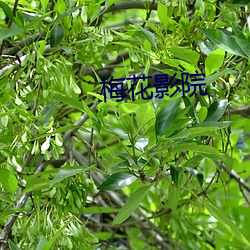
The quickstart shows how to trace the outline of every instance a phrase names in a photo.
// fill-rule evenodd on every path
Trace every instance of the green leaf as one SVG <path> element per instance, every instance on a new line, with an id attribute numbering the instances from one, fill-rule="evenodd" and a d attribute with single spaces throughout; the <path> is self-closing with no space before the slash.
<path id="1" fill-rule="evenodd" d="M 167 49 L 174 54 L 174 56 L 181 59 L 191 63 L 194 66 L 196 66 L 198 62 L 200 55 L 198 52 L 188 49 L 179 47 L 172 47 Z"/>
<path id="2" fill-rule="evenodd" d="M 10 28 L 0 30 L 0 42 L 7 38 L 18 35 L 24 31 L 24 30 L 19 28 L 19 27 L 15 25 Z"/>
<path id="3" fill-rule="evenodd" d="M 181 170 L 180 168 L 176 168 L 172 166 L 170 166 L 170 172 L 171 178 L 175 185 L 178 186 L 179 173 Z"/>
<path id="4" fill-rule="evenodd" d="M 233 4 L 242 4 L 246 5 L 250 3 L 250 1 L 248 0 L 233 0 L 232 3 Z"/>
<path id="5" fill-rule="evenodd" d="M 170 152 L 174 153 L 177 152 L 184 151 L 184 150 L 196 152 L 215 161 L 221 160 L 227 165 L 231 166 L 230 159 L 232 159 L 225 154 L 219 152 L 216 148 L 205 145 L 197 145 L 197 144 L 193 142 L 191 143 L 184 143 L 178 144 L 172 148 Z"/>
<path id="6" fill-rule="evenodd" d="M 15 213 L 22 212 L 24 211 L 23 207 L 22 209 L 17 209 L 9 208 L 7 207 L 5 211 L 0 212 L 0 222 L 3 223 L 4 223 L 6 219 L 8 219 L 9 216 Z"/>
<path id="7" fill-rule="evenodd" d="M 73 8 L 66 11 L 57 17 L 55 21 L 52 23 L 57 23 L 61 20 L 68 16 L 69 15 L 70 15 L 75 12 L 79 10 L 79 9 L 83 7 L 83 5 L 79 5 L 75 7 L 73 7 Z"/>
<path id="8" fill-rule="evenodd" d="M 123 222 L 131 215 L 141 202 L 148 192 L 151 186 L 149 185 L 144 185 L 136 190 L 128 199 L 124 206 L 121 209 L 117 215 L 112 223 L 113 224 L 120 224 Z"/>
<path id="9" fill-rule="evenodd" d="M 155 39 L 155 35 L 151 32 L 150 31 L 139 26 L 140 29 L 138 34 L 138 30 L 136 33 L 137 34 L 145 40 L 147 40 L 151 43 L 152 47 L 156 48 L 157 46 Z"/>
<path id="10" fill-rule="evenodd" d="M 193 138 L 199 136 L 206 135 L 207 132 L 214 131 L 220 128 L 216 127 L 192 127 L 187 129 L 186 129 L 170 137 L 170 139 L 188 139 Z"/>
<path id="11" fill-rule="evenodd" d="M 200 163 L 204 158 L 203 156 L 199 155 L 196 155 L 185 162 L 184 166 L 185 168 L 188 167 L 188 168 L 191 167 L 191 168 L 195 166 L 198 166 Z"/>
<path id="12" fill-rule="evenodd" d="M 97 214 L 110 213 L 114 213 L 119 212 L 120 209 L 111 207 L 94 206 L 90 206 L 92 207 L 82 207 L 80 210 L 81 213 L 84 214 Z"/>
<path id="13" fill-rule="evenodd" d="M 180 189 L 172 182 L 171 181 L 168 191 L 168 200 L 169 206 L 173 211 L 177 209 L 178 202 L 180 197 Z"/>
<path id="14" fill-rule="evenodd" d="M 137 178 L 133 175 L 127 173 L 121 172 L 113 174 L 106 179 L 98 188 L 100 190 L 117 190 L 129 185 L 135 181 L 136 179 Z"/>
<path id="15" fill-rule="evenodd" d="M 20 248 L 16 245 L 10 240 L 8 241 L 10 249 L 11 250 L 23 250 Z"/>
<path id="16" fill-rule="evenodd" d="M 228 126 L 233 123 L 230 121 L 225 121 L 221 122 L 220 120 L 220 122 L 216 121 L 203 121 L 205 122 L 198 123 L 192 126 L 195 127 L 217 127 L 217 129 L 220 129 L 228 127 Z"/>
<path id="17" fill-rule="evenodd" d="M 228 218 L 223 212 L 211 204 L 204 201 L 202 201 L 209 213 L 214 217 L 220 222 L 221 222 L 226 229 L 230 232 L 231 232 L 233 236 L 234 236 L 239 240 L 246 246 L 249 248 L 250 248 L 250 243 L 240 231 L 233 221 Z"/>
<path id="18" fill-rule="evenodd" d="M 53 115 L 56 109 L 58 108 L 59 102 L 55 100 L 52 100 L 51 103 L 47 104 L 44 105 L 44 108 L 42 114 L 42 124 L 46 124 L 50 119 Z"/>
<path id="19" fill-rule="evenodd" d="M 7 169 L 3 168 L 0 168 L 0 182 L 4 188 L 5 189 L 12 194 L 14 194 L 16 191 L 18 187 L 18 181 L 16 177 L 12 172 Z"/>
<path id="20" fill-rule="evenodd" d="M 66 178 L 71 177 L 69 176 L 73 176 L 86 171 L 86 169 L 82 167 L 76 166 L 77 167 L 71 166 L 67 166 L 65 167 L 60 169 L 54 178 L 51 183 L 51 186 L 55 184 L 56 183 L 60 182 Z"/>
<path id="21" fill-rule="evenodd" d="M 199 183 L 201 187 L 202 187 L 204 179 L 204 177 L 202 173 L 193 168 L 186 167 L 185 169 L 193 175 L 195 176 Z"/>
<path id="22" fill-rule="evenodd" d="M 161 136 L 165 134 L 169 129 L 174 122 L 176 118 L 179 108 L 179 103 L 178 99 L 174 99 L 174 100 L 161 110 L 156 117 L 155 128 L 156 132 L 156 136 Z"/>
<path id="23" fill-rule="evenodd" d="M 225 51 L 221 49 L 217 49 L 208 55 L 205 61 L 205 71 L 206 75 L 210 75 L 218 70 L 222 67 L 224 61 Z"/>
<path id="24" fill-rule="evenodd" d="M 232 54 L 238 55 L 242 57 L 247 57 L 246 55 L 237 42 L 236 38 L 232 36 L 229 36 L 225 34 L 221 31 L 216 29 L 208 29 L 200 28 L 201 32 L 202 32 L 213 42 L 220 48 Z"/>
<path id="25" fill-rule="evenodd" d="M 237 73 L 237 72 L 232 70 L 226 69 L 225 70 L 218 72 L 214 74 L 210 75 L 205 78 L 206 86 L 208 86 L 217 80 L 221 77 L 229 73 L 232 74 Z"/>
<path id="26" fill-rule="evenodd" d="M 157 11 L 158 17 L 161 23 L 166 24 L 167 24 L 168 17 L 167 14 L 167 7 L 165 3 L 159 2 L 158 4 Z"/>
<path id="27" fill-rule="evenodd" d="M 43 248 L 48 241 L 47 240 L 45 236 L 43 235 L 41 235 L 37 246 L 36 249 L 37 250 L 43 250 Z"/>
<path id="28" fill-rule="evenodd" d="M 60 24 L 57 25 L 52 29 L 50 39 L 50 43 L 51 47 L 55 47 L 60 43 L 63 38 L 64 33 L 64 29 L 62 25 Z"/>
<path id="29" fill-rule="evenodd" d="M 41 4 L 44 9 L 46 9 L 49 2 L 49 0 L 40 0 Z"/>
<path id="30" fill-rule="evenodd" d="M 203 108 L 202 106 L 198 112 L 198 117 L 200 122 L 203 122 L 205 119 L 207 115 L 208 110 L 207 109 L 204 105 Z"/>
<path id="31" fill-rule="evenodd" d="M 53 96 L 58 100 L 69 105 L 70 106 L 79 110 L 83 112 L 85 112 L 85 110 L 82 104 L 83 103 L 77 100 L 63 95 L 59 93 L 55 92 Z"/>
<path id="32" fill-rule="evenodd" d="M 2 8 L 6 16 L 12 21 L 14 21 L 14 17 L 13 13 L 11 9 L 7 4 L 2 1 L 0 1 L 0 8 Z"/>
<path id="33" fill-rule="evenodd" d="M 206 116 L 205 122 L 210 121 L 219 121 L 220 119 L 224 114 L 226 110 L 228 104 L 228 100 L 226 99 L 222 99 L 218 101 L 216 101 L 209 106 L 208 111 L 207 118 Z"/>
<path id="34" fill-rule="evenodd" d="M 38 178 L 37 176 L 26 177 L 26 187 L 24 191 L 25 192 L 37 191 L 42 190 L 49 188 L 51 184 L 51 180 L 46 179 L 41 177 Z"/>
<path id="35" fill-rule="evenodd" d="M 68 222 L 69 223 L 63 222 L 65 223 L 64 226 L 63 226 L 58 230 L 57 230 L 53 236 L 45 245 L 42 250 L 47 250 L 51 249 L 52 246 L 54 242 L 65 229 L 68 225 L 70 223 Z"/>

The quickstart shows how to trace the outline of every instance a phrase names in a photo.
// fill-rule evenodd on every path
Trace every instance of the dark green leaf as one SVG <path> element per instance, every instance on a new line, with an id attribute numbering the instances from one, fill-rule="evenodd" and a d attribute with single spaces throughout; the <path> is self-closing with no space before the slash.
<path id="1" fill-rule="evenodd" d="M 179 103 L 178 99 L 176 99 L 170 103 L 160 111 L 156 117 L 155 128 L 156 132 L 156 136 L 161 136 L 165 134 L 169 129 L 174 122 L 176 118 L 179 108 Z"/>
<path id="2" fill-rule="evenodd" d="M 98 188 L 100 190 L 115 190 L 120 189 L 131 184 L 132 183 L 136 180 L 136 177 L 133 175 L 127 173 L 121 172 L 113 174 L 106 179 Z"/>
<path id="3" fill-rule="evenodd" d="M 57 25 L 52 29 L 50 39 L 50 43 L 51 47 L 56 47 L 61 41 L 63 37 L 64 33 L 64 29 L 62 25 L 60 24 Z"/>
<path id="4" fill-rule="evenodd" d="M 249 4 L 250 1 L 248 0 L 233 0 L 232 4 L 244 4 L 245 5 Z"/>
<path id="5" fill-rule="evenodd" d="M 172 180 L 175 184 L 177 187 L 178 185 L 179 173 L 181 170 L 180 168 L 176 168 L 172 166 L 170 166 L 170 173 Z"/>
<path id="6" fill-rule="evenodd" d="M 12 11 L 10 7 L 5 3 L 2 1 L 0 1 L 0 8 L 2 8 L 6 16 L 12 21 L 14 20 L 14 16 Z"/>
<path id="7" fill-rule="evenodd" d="M 204 179 L 204 177 L 202 173 L 193 168 L 186 167 L 185 169 L 191 173 L 191 174 L 195 176 L 199 183 L 201 187 L 202 187 Z"/>
<path id="8" fill-rule="evenodd" d="M 225 112 L 227 107 L 228 101 L 227 99 L 221 99 L 223 100 L 216 101 L 210 105 L 210 107 L 208 109 L 208 113 L 206 118 L 204 122 L 211 121 L 219 121 L 221 117 L 222 117 Z"/>

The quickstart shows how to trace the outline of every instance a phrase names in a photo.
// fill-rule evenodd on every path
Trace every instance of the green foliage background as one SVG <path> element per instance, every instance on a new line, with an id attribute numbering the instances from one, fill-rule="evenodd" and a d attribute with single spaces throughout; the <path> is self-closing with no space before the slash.
<path id="1" fill-rule="evenodd" d="M 0 249 L 34 249 L 38 250 L 61 249 L 250 249 L 250 211 L 249 158 L 250 136 L 249 59 L 250 53 L 248 1 L 190 1 L 186 0 L 166 1 L 95 1 L 59 0 L 55 1 L 13 0 L 0 3 L 0 134 Z M 206 73 L 207 96 L 197 94 L 183 98 L 181 90 L 173 97 L 166 96 L 161 99 L 144 100 L 138 94 L 133 102 L 130 95 L 120 102 L 108 97 L 105 103 L 99 82 L 103 79 L 129 77 L 137 73 L 151 76 L 158 72 L 181 79 L 182 72 L 196 73 Z M 148 88 L 147 93 L 155 93 L 155 88 Z M 169 94 L 177 90 L 169 87 Z M 147 80 L 142 85 L 147 86 Z"/>

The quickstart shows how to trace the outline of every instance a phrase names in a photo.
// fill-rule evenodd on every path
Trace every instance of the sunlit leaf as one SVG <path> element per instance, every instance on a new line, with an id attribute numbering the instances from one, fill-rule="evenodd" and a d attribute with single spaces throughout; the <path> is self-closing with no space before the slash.
<path id="1" fill-rule="evenodd" d="M 113 174 L 106 179 L 98 188 L 100 190 L 115 190 L 120 189 L 131 184 L 132 183 L 137 179 L 134 175 L 122 172 L 117 173 Z"/>
<path id="2" fill-rule="evenodd" d="M 208 109 L 208 113 L 206 118 L 205 121 L 205 122 L 210 121 L 219 121 L 219 120 L 224 114 L 226 110 L 228 104 L 228 100 L 226 99 L 221 99 L 223 100 L 214 101 L 216 102 L 212 103 Z"/>
<path id="3" fill-rule="evenodd" d="M 16 191 L 18 187 L 18 181 L 16 177 L 12 172 L 7 169 L 3 168 L 0 168 L 0 182 L 5 189 L 12 194 L 14 194 Z"/>

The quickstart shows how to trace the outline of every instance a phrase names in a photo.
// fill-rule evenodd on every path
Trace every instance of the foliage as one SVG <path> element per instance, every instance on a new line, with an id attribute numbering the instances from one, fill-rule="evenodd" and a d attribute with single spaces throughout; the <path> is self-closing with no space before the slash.
<path id="1" fill-rule="evenodd" d="M 174 249 L 250 249 L 249 215 L 250 193 L 249 178 L 250 117 L 249 53 L 250 49 L 248 1 L 208 1 L 198 0 L 148 1 L 85 0 L 59 0 L 55 1 L 11 0 L 0 3 L 0 109 L 0 136 L 0 221 L 1 225 L 0 240 L 1 249 Z M 170 84 L 167 95 L 162 98 L 148 98 L 158 93 L 149 80 L 135 82 L 137 92 L 140 86 L 147 88 L 144 100 L 141 95 L 127 96 L 122 100 L 112 98 L 108 90 L 106 103 L 100 81 L 128 77 L 136 74 L 150 76 L 157 74 L 168 74 L 171 79 L 181 82 L 183 72 L 194 73 L 201 74 L 205 72 L 207 95 L 201 95 L 198 90 L 194 95 L 186 95 L 184 86 Z M 133 81 L 126 81 L 127 86 L 131 87 Z"/>

